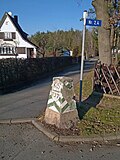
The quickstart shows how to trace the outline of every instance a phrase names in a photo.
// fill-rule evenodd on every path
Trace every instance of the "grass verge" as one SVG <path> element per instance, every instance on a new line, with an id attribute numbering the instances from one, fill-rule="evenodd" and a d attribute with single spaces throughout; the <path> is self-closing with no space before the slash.
<path id="1" fill-rule="evenodd" d="M 107 134 L 112 135 L 120 133 L 120 99 L 105 97 L 98 95 L 94 95 L 92 92 L 92 88 L 93 70 L 92 72 L 86 73 L 83 78 L 83 101 L 79 107 L 78 105 L 79 116 L 81 120 L 78 123 L 77 128 L 78 128 L 80 132 L 79 135 L 84 136 L 103 135 Z M 77 96 L 79 95 L 79 84 L 75 86 L 75 91 Z"/>

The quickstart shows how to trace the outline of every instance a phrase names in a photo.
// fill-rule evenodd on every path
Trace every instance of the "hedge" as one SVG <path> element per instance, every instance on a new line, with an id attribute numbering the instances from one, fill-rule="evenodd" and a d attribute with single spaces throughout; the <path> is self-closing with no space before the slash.
<path id="1" fill-rule="evenodd" d="M 18 88 L 27 84 L 29 84 L 35 81 L 47 76 L 51 74 L 53 74 L 64 69 L 64 68 L 73 64 L 76 63 L 76 58 L 70 57 L 48 57 L 50 58 L 45 58 L 19 59 L 12 58 L 8 59 L 0 59 L 0 89 L 1 93 L 2 93 L 14 90 L 14 88 Z"/>

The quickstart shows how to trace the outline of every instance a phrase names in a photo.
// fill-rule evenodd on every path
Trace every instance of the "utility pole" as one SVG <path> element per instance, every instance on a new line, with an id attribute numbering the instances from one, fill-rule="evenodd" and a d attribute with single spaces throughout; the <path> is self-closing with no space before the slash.
<path id="1" fill-rule="evenodd" d="M 81 62 L 81 66 L 80 79 L 80 89 L 79 102 L 83 101 L 82 100 L 82 86 L 83 72 L 84 58 L 84 54 L 85 42 L 85 38 L 86 24 L 86 19 L 88 15 L 88 12 L 85 10 L 83 13 L 84 26 L 83 31 L 82 45 L 82 49 Z"/>

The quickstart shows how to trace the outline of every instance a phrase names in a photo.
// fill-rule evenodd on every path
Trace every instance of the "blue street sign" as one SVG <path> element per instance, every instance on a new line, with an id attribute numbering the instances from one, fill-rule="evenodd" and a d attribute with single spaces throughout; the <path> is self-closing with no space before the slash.
<path id="1" fill-rule="evenodd" d="M 88 19 L 86 19 L 86 25 L 93 26 L 101 26 L 102 25 L 102 21 L 100 20 Z"/>

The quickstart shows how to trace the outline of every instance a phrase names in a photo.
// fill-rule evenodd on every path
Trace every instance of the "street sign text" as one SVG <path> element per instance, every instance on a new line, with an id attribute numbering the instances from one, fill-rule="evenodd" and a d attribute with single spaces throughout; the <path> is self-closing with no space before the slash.
<path id="1" fill-rule="evenodd" d="M 101 26 L 102 25 L 102 21 L 100 20 L 88 19 L 86 19 L 86 25 L 93 26 Z"/>

